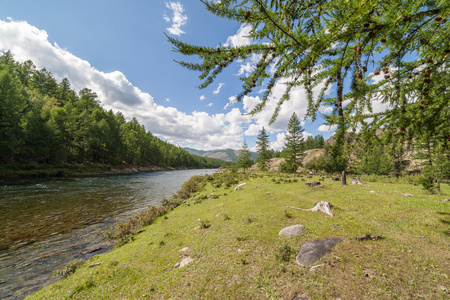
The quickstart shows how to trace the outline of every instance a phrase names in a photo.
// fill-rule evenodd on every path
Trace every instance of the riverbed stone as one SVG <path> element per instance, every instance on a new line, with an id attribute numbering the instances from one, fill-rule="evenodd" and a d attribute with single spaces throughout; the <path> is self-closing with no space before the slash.
<path id="1" fill-rule="evenodd" d="M 279 234 L 280 236 L 284 236 L 288 237 L 301 235 L 303 232 L 305 228 L 305 226 L 301 225 L 294 225 L 285 228 L 280 231 Z"/>
<path id="2" fill-rule="evenodd" d="M 332 251 L 330 250 L 338 243 L 343 240 L 336 238 L 329 238 L 331 239 L 313 241 L 302 245 L 300 248 L 299 252 L 296 257 L 296 261 L 299 265 L 303 266 L 307 266 L 312 264 L 318 260 L 327 253 Z"/>

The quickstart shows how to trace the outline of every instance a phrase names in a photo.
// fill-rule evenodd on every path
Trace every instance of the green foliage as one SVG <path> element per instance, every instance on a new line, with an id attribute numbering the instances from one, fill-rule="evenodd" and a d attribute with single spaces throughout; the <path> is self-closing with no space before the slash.
<path id="1" fill-rule="evenodd" d="M 301 127 L 300 122 L 295 112 L 294 112 L 289 120 L 287 128 L 285 147 L 283 151 L 286 161 L 281 167 L 281 171 L 286 172 L 294 173 L 297 171 L 298 167 L 302 166 L 302 157 L 299 157 L 304 149 L 304 142 L 303 133 L 304 129 Z"/>
<path id="2" fill-rule="evenodd" d="M 423 151 L 432 156 L 439 148 L 441 157 L 448 163 L 450 156 L 450 107 L 449 103 L 450 57 L 450 24 L 448 20 L 450 5 L 447 0 L 427 1 L 393 1 L 383 0 L 351 1 L 347 0 L 319 1 L 314 0 L 294 1 L 225 0 L 221 1 L 203 1 L 208 11 L 218 17 L 232 20 L 250 27 L 249 35 L 250 43 L 236 47 L 222 46 L 216 48 L 188 44 L 172 37 L 167 37 L 178 52 L 186 56 L 197 55 L 199 63 L 179 62 L 183 67 L 201 72 L 199 78 L 203 81 L 198 88 L 205 88 L 214 81 L 217 75 L 236 61 L 251 63 L 258 58 L 251 73 L 239 78 L 242 82 L 242 91 L 236 97 L 238 101 L 256 89 L 265 88 L 265 92 L 251 113 L 258 114 L 274 96 L 274 87 L 278 85 L 286 86 L 273 111 L 271 122 L 275 121 L 282 105 L 294 95 L 293 88 L 304 88 L 308 102 L 306 116 L 314 120 L 321 109 L 333 108 L 332 114 L 323 115 L 327 125 L 343 125 L 344 132 L 361 128 L 363 132 L 379 129 L 385 131 L 383 142 L 393 146 L 389 149 L 392 160 L 392 173 L 399 175 L 404 167 L 404 146 L 419 142 L 427 147 Z M 347 169 L 346 159 L 338 149 L 331 148 L 325 161 L 327 170 L 334 171 Z M 388 161 L 384 161 L 382 166 L 364 166 L 361 172 L 370 171 L 386 174 Z M 373 108 L 381 103 L 385 108 L 380 111 Z M 343 148 L 348 139 L 342 139 L 343 143 L 335 146 Z"/>
<path id="3" fill-rule="evenodd" d="M 66 278 L 73 274 L 76 270 L 84 264 L 84 260 L 81 259 L 77 259 L 67 264 L 64 269 L 59 270 L 55 273 L 58 275 L 62 277 L 62 278 Z"/>
<path id="4" fill-rule="evenodd" d="M 270 149 L 269 146 L 268 135 L 266 132 L 264 126 L 257 137 L 257 149 L 258 156 L 256 161 L 260 170 L 266 170 L 268 169 L 269 161 L 271 157 Z"/>
<path id="5" fill-rule="evenodd" d="M 293 254 L 295 254 L 295 250 L 287 244 L 277 249 L 275 255 L 276 260 L 283 262 L 288 262 L 290 261 Z"/>
<path id="6" fill-rule="evenodd" d="M 433 182 L 433 178 L 430 173 L 426 172 L 424 175 L 419 177 L 418 179 L 418 183 L 422 185 L 423 188 L 432 194 L 435 192 L 436 185 Z"/>
<path id="7" fill-rule="evenodd" d="M 244 169 L 244 174 L 246 169 L 252 166 L 253 162 L 252 158 L 251 160 L 250 152 L 248 148 L 248 146 L 246 142 L 245 141 L 240 151 L 238 156 L 237 161 L 238 166 Z"/>
<path id="8" fill-rule="evenodd" d="M 220 166 L 223 161 L 195 156 L 152 135 L 134 118 L 127 122 L 121 112 L 115 113 L 103 109 L 95 92 L 86 88 L 77 93 L 71 89 L 69 81 L 65 78 L 59 84 L 46 69 L 37 70 L 31 61 L 20 63 L 15 62 L 10 52 L 5 52 L 0 57 L 0 164 L 21 164 L 26 165 L 33 162 L 43 165 L 56 164 L 105 164 L 118 165 L 123 164 L 144 166 L 155 165 L 170 167 L 208 168 Z"/>

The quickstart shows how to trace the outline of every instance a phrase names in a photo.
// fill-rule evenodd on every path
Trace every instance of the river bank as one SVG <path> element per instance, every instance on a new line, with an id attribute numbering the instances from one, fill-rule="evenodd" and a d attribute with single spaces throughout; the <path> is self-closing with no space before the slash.
<path id="1" fill-rule="evenodd" d="M 359 186 L 343 186 L 328 179 L 322 182 L 323 187 L 308 187 L 303 183 L 304 177 L 275 174 L 246 174 L 233 178 L 225 174 L 204 177 L 202 188 L 196 192 L 183 204 L 144 228 L 127 243 L 105 254 L 93 257 L 71 276 L 31 295 L 29 299 L 57 299 L 61 298 L 84 299 L 187 299 L 191 298 L 226 299 L 292 299 L 297 296 L 313 299 L 336 299 L 413 298 L 418 296 L 430 299 L 444 299 L 448 297 L 450 270 L 449 218 L 450 210 L 443 198 L 449 198 L 450 186 L 442 186 L 443 196 L 430 195 L 409 183 L 373 181 Z M 312 266 L 299 266 L 294 259 L 301 245 L 314 240 L 322 240 L 331 237 L 343 240 Z M 334 218 L 317 212 L 304 211 L 297 208 L 310 208 L 320 201 L 329 201 L 333 206 Z M 297 224 L 306 226 L 303 234 L 289 238 L 278 235 L 281 229 Z M 376 240 L 356 240 L 364 234 L 379 235 L 384 238 Z M 233 190 L 240 183 L 247 183 L 239 190 Z M 319 181 L 319 177 L 307 180 Z M 405 193 L 414 194 L 407 197 Z"/>
<path id="2" fill-rule="evenodd" d="M 51 165 L 33 164 L 20 165 L 14 164 L 16 165 L 0 165 L 0 179 L 15 178 L 47 178 L 56 177 L 91 176 L 114 175 L 125 175 L 134 174 L 142 172 L 147 172 L 169 170 L 177 170 L 189 169 L 185 167 L 173 168 L 175 167 L 165 167 L 154 165 L 141 166 L 123 165 L 86 164 Z"/>
<path id="3" fill-rule="evenodd" d="M 116 224 L 117 220 L 124 220 L 152 205 L 160 205 L 162 199 L 168 198 L 179 190 L 184 182 L 195 175 L 202 175 L 214 172 L 214 170 L 200 169 L 202 170 L 178 170 L 134 173 L 130 175 L 111 175 L 74 177 L 9 179 L 0 181 L 0 299 L 18 299 L 54 281 L 53 276 L 55 271 L 62 268 L 69 262 L 75 259 L 86 259 L 93 255 L 106 251 L 109 246 L 103 239 L 103 233 Z"/>

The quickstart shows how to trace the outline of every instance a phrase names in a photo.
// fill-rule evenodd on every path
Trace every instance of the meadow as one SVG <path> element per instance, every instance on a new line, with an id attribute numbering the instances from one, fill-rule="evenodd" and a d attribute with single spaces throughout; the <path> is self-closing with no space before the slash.
<path id="1" fill-rule="evenodd" d="M 136 229 L 111 252 L 91 258 L 66 278 L 31 295 L 26 299 L 292 299 L 298 296 L 316 299 L 448 299 L 450 294 L 450 202 L 442 201 L 450 196 L 450 187 L 448 183 L 441 184 L 442 195 L 431 195 L 416 183 L 418 178 L 413 176 L 400 178 L 369 176 L 361 176 L 362 185 L 341 185 L 341 182 L 315 176 L 311 178 L 301 175 L 273 173 L 239 173 L 210 175 L 191 179 L 173 199 L 165 199 L 167 211 L 146 222 L 147 226 Z M 294 261 L 301 244 L 331 237 L 342 238 L 342 242 L 337 244 L 332 251 L 310 266 L 300 266 Z M 319 212 L 304 211 L 297 208 L 312 208 L 319 201 L 330 202 L 336 216 L 332 217 Z M 297 224 L 304 225 L 306 229 L 302 235 L 291 237 L 278 236 L 280 229 Z M 355 238 L 365 234 L 380 235 L 383 239 L 359 241 Z M 305 183 L 311 181 L 321 181 L 322 187 L 308 187 Z M 234 191 L 235 186 L 245 183 L 240 190 Z"/>

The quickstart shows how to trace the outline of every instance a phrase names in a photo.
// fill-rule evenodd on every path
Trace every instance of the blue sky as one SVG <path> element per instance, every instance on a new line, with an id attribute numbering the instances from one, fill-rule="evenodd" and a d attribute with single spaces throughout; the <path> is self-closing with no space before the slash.
<path id="1" fill-rule="evenodd" d="M 207 150 L 225 148 L 240 149 L 245 138 L 250 148 L 254 149 L 257 134 L 263 126 L 269 131 L 273 149 L 282 149 L 288 119 L 294 110 L 301 119 L 306 111 L 306 100 L 301 89 L 295 90 L 290 102 L 286 104 L 274 125 L 268 125 L 273 110 L 270 104 L 266 110 L 253 117 L 245 114 L 258 103 L 260 95 L 257 90 L 239 103 L 233 103 L 233 97 L 241 91 L 241 84 L 238 78 L 250 68 L 254 61 L 237 62 L 221 74 L 211 86 L 202 90 L 196 88 L 201 82 L 198 78 L 198 73 L 183 68 L 173 61 L 186 59 L 174 51 L 163 33 L 177 37 L 186 42 L 199 45 L 216 46 L 220 44 L 240 45 L 252 42 L 246 36 L 247 28 L 237 23 L 218 18 L 208 13 L 200 1 L 154 1 L 143 0 L 121 1 L 117 0 L 99 1 L 0 0 L 0 51 L 10 50 L 18 61 L 31 59 L 39 69 L 44 68 L 51 72 L 57 80 L 67 77 L 76 91 L 88 86 L 97 93 L 105 108 L 123 112 L 127 119 L 135 117 L 152 133 L 179 146 Z M 326 138 L 332 134 L 327 126 L 322 125 L 320 119 L 312 124 L 307 119 L 304 124 L 305 134 L 321 134 Z M 273 102 L 282 95 L 283 85 L 274 88 Z"/>

